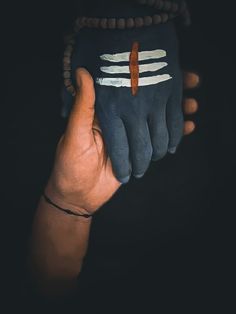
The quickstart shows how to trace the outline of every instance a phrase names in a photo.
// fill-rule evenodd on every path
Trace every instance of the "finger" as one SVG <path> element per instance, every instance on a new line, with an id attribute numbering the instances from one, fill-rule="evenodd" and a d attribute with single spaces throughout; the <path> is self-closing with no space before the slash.
<path id="1" fill-rule="evenodd" d="M 129 181 L 131 173 L 131 168 L 129 158 L 129 149 L 127 137 L 125 128 L 123 123 L 120 118 L 117 117 L 106 121 L 102 125 L 102 131 L 104 138 L 106 146 L 107 151 L 111 161 L 113 170 L 116 177 L 118 181 L 122 183 L 126 183 Z M 104 119 L 104 114 L 103 117 Z"/>
<path id="2" fill-rule="evenodd" d="M 179 87 L 173 94 L 168 101 L 167 106 L 167 126 L 169 134 L 169 140 L 168 151 L 171 153 L 175 153 L 176 149 L 180 142 L 183 135 L 184 124 L 184 120 L 182 108 L 182 91 Z"/>
<path id="3" fill-rule="evenodd" d="M 153 151 L 152 159 L 153 161 L 157 161 L 161 159 L 166 155 L 168 150 L 169 136 L 166 120 L 166 113 L 165 106 L 159 106 L 159 111 L 154 114 L 151 115 L 149 119 L 149 128 L 152 145 Z"/>
<path id="4" fill-rule="evenodd" d="M 132 119 L 132 121 L 125 120 L 124 122 L 127 133 L 130 152 L 130 156 L 132 167 L 132 173 L 135 178 L 140 178 L 144 175 L 147 170 L 151 160 L 152 156 L 152 147 L 147 122 L 144 120 L 139 121 L 135 120 L 135 126 Z"/>
<path id="5" fill-rule="evenodd" d="M 185 114 L 190 115 L 196 113 L 198 109 L 198 101 L 197 103 L 196 99 L 192 98 L 186 98 L 183 103 L 183 109 Z"/>
<path id="6" fill-rule="evenodd" d="M 81 68 L 76 71 L 77 92 L 75 97 L 75 101 L 70 115 L 66 132 L 65 137 L 69 137 L 71 141 L 72 139 L 78 139 L 78 135 L 82 136 L 83 135 L 89 135 L 92 131 L 92 127 L 94 119 L 94 113 L 95 95 L 93 79 L 87 70 Z"/>
<path id="7" fill-rule="evenodd" d="M 200 83 L 200 79 L 199 75 L 195 74 L 197 73 L 189 72 L 184 72 L 184 76 L 183 81 L 184 89 L 192 89 L 197 87 Z"/>
<path id="8" fill-rule="evenodd" d="M 190 135 L 194 131 L 196 127 L 194 123 L 195 122 L 190 121 L 186 121 L 184 124 L 184 135 Z"/>

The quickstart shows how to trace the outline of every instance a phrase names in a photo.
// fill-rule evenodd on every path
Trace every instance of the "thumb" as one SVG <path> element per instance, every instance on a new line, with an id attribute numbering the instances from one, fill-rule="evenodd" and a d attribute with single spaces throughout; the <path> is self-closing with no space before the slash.
<path id="1" fill-rule="evenodd" d="M 76 76 L 77 90 L 73 107 L 70 115 L 66 132 L 65 137 L 69 136 L 70 138 L 74 137 L 79 138 L 76 136 L 87 133 L 91 133 L 93 124 L 95 111 L 94 104 L 95 106 L 95 95 L 94 84 L 93 79 L 87 70 L 83 68 L 76 69 Z"/>

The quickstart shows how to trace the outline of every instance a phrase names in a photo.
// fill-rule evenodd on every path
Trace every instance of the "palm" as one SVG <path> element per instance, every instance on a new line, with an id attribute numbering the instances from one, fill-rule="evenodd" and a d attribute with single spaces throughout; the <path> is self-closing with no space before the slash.
<path id="1" fill-rule="evenodd" d="M 85 146 L 84 152 L 78 156 L 76 156 L 73 162 L 73 166 L 72 170 L 74 174 L 76 186 L 77 186 L 76 191 L 77 196 L 80 201 L 80 206 L 92 212 L 100 207 L 107 201 L 111 198 L 111 197 L 118 189 L 121 185 L 115 177 L 113 173 L 111 162 L 106 153 L 104 144 L 102 136 L 100 132 L 96 126 L 91 135 L 91 141 L 92 145 L 87 148 Z"/>

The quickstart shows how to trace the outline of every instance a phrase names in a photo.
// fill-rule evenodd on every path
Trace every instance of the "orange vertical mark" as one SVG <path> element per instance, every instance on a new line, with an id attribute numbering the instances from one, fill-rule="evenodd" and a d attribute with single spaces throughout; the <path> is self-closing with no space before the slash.
<path id="1" fill-rule="evenodd" d="M 138 42 L 134 42 L 132 46 L 132 49 L 130 55 L 130 63 L 129 68 L 130 66 L 131 83 L 131 87 L 132 95 L 134 96 L 136 95 L 138 91 L 139 75 L 139 62 L 138 58 L 139 48 L 139 44 Z"/>

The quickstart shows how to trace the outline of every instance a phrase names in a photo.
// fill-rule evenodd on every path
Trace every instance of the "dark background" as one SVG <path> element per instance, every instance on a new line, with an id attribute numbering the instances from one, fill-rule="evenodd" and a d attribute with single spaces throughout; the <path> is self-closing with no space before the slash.
<path id="1" fill-rule="evenodd" d="M 196 133 L 184 139 L 176 155 L 167 157 L 158 163 L 153 163 L 144 178 L 140 181 L 134 180 L 120 190 L 117 194 L 97 215 L 93 223 L 89 250 L 83 273 L 80 277 L 77 309 L 84 307 L 96 309 L 95 313 L 102 313 L 106 310 L 110 313 L 157 313 L 161 303 L 166 308 L 159 313 L 169 313 L 168 308 L 173 307 L 176 311 L 188 309 L 188 314 L 205 310 L 209 313 L 222 307 L 223 312 L 227 312 L 226 307 L 232 308 L 235 264 L 234 254 L 235 246 L 234 235 L 235 187 L 235 80 L 234 17 L 233 4 L 201 1 L 189 1 L 193 17 L 193 25 L 180 34 L 182 67 L 198 71 L 202 78 L 200 89 L 190 93 L 199 100 L 201 110 L 193 117 L 197 124 Z M 65 122 L 60 117 L 61 98 L 60 99 L 63 46 L 62 36 L 77 15 L 76 1 L 61 1 L 57 3 L 34 1 L 30 2 L 10 2 L 4 5 L 4 12 L 2 44 L 4 78 L 4 91 L 2 99 L 3 144 L 7 138 L 6 148 L 2 150 L 3 159 L 2 182 L 4 187 L 2 201 L 3 242 L 1 258 L 5 265 L 1 272 L 5 280 L 3 286 L 11 300 L 22 303 L 32 309 L 38 300 L 27 293 L 24 283 L 27 248 L 31 225 L 37 203 L 52 166 L 56 144 L 65 127 Z"/>

